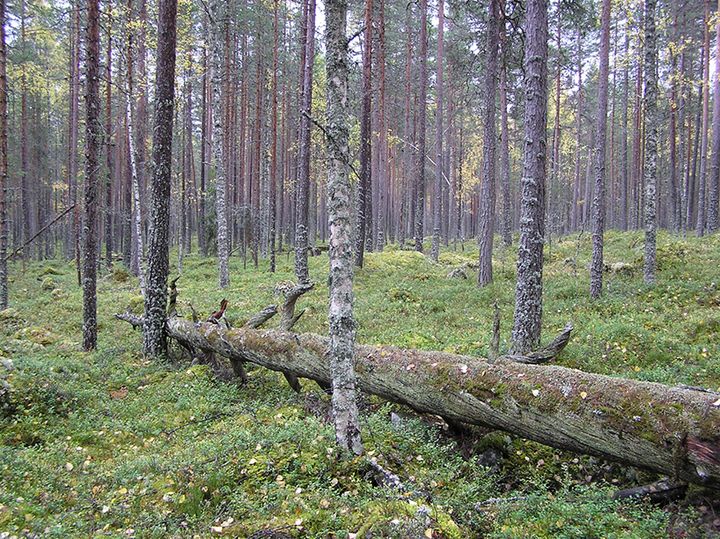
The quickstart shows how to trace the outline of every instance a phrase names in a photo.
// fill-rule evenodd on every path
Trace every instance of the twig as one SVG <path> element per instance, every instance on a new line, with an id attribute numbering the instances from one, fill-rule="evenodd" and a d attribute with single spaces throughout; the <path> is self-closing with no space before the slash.
<path id="1" fill-rule="evenodd" d="M 301 113 L 312 122 L 316 126 L 323 131 L 324 135 L 330 140 L 343 157 L 345 163 L 358 179 L 362 178 L 350 161 L 349 156 L 343 152 L 342 148 L 332 136 L 328 132 L 325 127 L 316 120 L 304 109 Z"/>
<path id="2" fill-rule="evenodd" d="M 24 248 L 30 244 L 53 225 L 62 218 L 75 208 L 77 205 L 76 203 L 65 209 L 62 213 L 57 216 L 50 222 L 41 229 L 34 235 L 14 251 L 10 254 L 5 257 L 4 261 L 8 260 L 16 255 L 21 252 Z"/>

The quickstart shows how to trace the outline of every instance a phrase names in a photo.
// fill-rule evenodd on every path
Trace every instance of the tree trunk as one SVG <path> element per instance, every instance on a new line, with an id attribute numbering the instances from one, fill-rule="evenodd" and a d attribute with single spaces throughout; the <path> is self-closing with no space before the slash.
<path id="1" fill-rule="evenodd" d="M 377 38 L 378 48 L 376 62 L 378 69 L 378 123 L 377 127 L 378 135 L 378 147 L 377 151 L 378 157 L 377 199 L 378 203 L 377 212 L 377 218 L 375 222 L 375 251 L 383 251 L 386 239 L 388 195 L 391 191 L 388 164 L 388 152 L 386 106 L 386 81 L 385 66 L 386 62 L 385 41 L 385 0 L 379 0 L 378 7 L 378 34 Z"/>
<path id="2" fill-rule="evenodd" d="M 85 71 L 86 91 L 86 141 L 84 203 L 82 289 L 83 287 L 83 351 L 95 350 L 97 342 L 97 296 L 96 291 L 97 269 L 97 219 L 100 147 L 102 142 L 102 130 L 100 112 L 99 79 L 99 0 L 88 0 L 87 7 Z"/>
<path id="3" fill-rule="evenodd" d="M 420 0 L 420 32 L 419 36 L 420 56 L 420 73 L 417 118 L 418 123 L 417 130 L 417 158 L 415 174 L 417 175 L 415 183 L 416 189 L 414 228 L 415 251 L 423 252 L 425 201 L 425 163 L 426 141 L 426 109 L 428 78 L 427 57 L 428 40 L 427 33 L 427 0 Z"/>
<path id="4" fill-rule="evenodd" d="M 606 142 L 608 95 L 609 58 L 611 0 L 602 0 L 601 35 L 599 59 L 598 107 L 594 154 L 595 178 L 595 185 L 592 209 L 593 213 L 592 236 L 592 259 L 590 271 L 590 296 L 594 299 L 599 298 L 602 292 L 603 264 L 603 252 L 606 204 L 605 197 L 606 185 Z"/>
<path id="5" fill-rule="evenodd" d="M 355 265 L 363 267 L 366 238 L 368 234 L 368 210 L 371 206 L 368 201 L 370 197 L 370 186 L 372 181 L 371 162 L 371 137 L 372 79 L 372 22 L 373 0 L 365 0 L 365 23 L 362 74 L 362 91 L 360 122 L 360 146 L 359 150 L 360 174 L 357 189 L 357 209 L 355 241 Z"/>
<path id="6" fill-rule="evenodd" d="M 629 115 L 628 114 L 629 107 L 628 103 L 629 97 L 629 68 L 627 60 L 623 66 L 623 82 L 622 115 L 621 144 L 620 152 L 621 154 L 621 181 L 619 203 L 620 212 L 619 221 L 619 228 L 625 232 L 628 228 L 628 189 L 629 185 L 628 170 L 628 135 L 627 137 Z M 627 58 L 629 53 L 629 19 L 625 25 L 624 53 L 624 57 Z"/>
<path id="7" fill-rule="evenodd" d="M 224 28 L 228 23 L 227 6 L 220 0 L 215 0 L 212 12 L 214 27 L 212 31 L 212 113 L 213 121 L 212 136 L 213 158 L 215 169 L 215 206 L 217 230 L 218 283 L 220 288 L 226 288 L 229 284 L 229 271 L 228 267 L 229 253 L 226 195 L 226 180 L 227 176 L 222 125 L 222 98 L 221 93 L 223 78 L 222 72 L 223 48 L 221 38 Z"/>
<path id="8" fill-rule="evenodd" d="M 106 258 L 105 262 L 108 269 L 112 268 L 113 245 L 112 222 L 113 199 L 112 195 L 114 172 L 113 146 L 112 137 L 113 132 L 112 121 L 112 34 L 113 27 L 112 20 L 112 2 L 107 5 L 108 11 L 108 15 L 107 44 L 105 74 L 106 81 L 105 98 L 106 117 L 105 132 L 105 140 L 107 175 L 105 185 L 105 205 L 104 230 L 106 254 Z"/>
<path id="9" fill-rule="evenodd" d="M 70 48 L 70 65 L 69 71 L 70 77 L 68 123 L 68 147 L 67 178 L 68 192 L 67 207 L 74 206 L 75 208 L 66 231 L 65 246 L 65 255 L 68 260 L 76 258 L 76 250 L 80 235 L 79 224 L 79 205 L 77 199 L 78 139 L 79 123 L 79 108 L 80 62 L 79 58 L 80 36 L 80 13 L 79 0 L 74 0 L 72 6 Z"/>
<path id="10" fill-rule="evenodd" d="M 436 94 L 437 98 L 435 115 L 436 119 L 435 148 L 435 182 L 433 208 L 433 233 L 431 251 L 431 259 L 437 263 L 439 257 L 442 213 L 442 195 L 444 179 L 443 164 L 444 159 L 443 152 L 443 99 L 444 95 L 443 80 L 444 19 L 444 0 L 438 0 L 438 26 L 436 68 Z M 494 114 L 494 95 L 486 94 L 487 103 L 491 103 Z M 497 43 L 495 43 L 495 53 L 490 55 L 494 57 L 493 62 L 497 67 Z M 490 77 L 490 65 L 488 64 L 486 77 Z M 494 92 L 495 82 L 493 77 L 492 87 Z M 488 37 L 489 47 L 492 37 Z M 491 0 L 492 7 L 495 0 Z"/>
<path id="11" fill-rule="evenodd" d="M 479 209 L 479 260 L 478 283 L 481 287 L 492 283 L 492 258 L 495 227 L 496 182 L 495 174 L 496 170 L 496 97 L 498 62 L 498 49 L 501 18 L 499 0 L 490 0 L 488 19 L 485 81 L 485 103 L 483 153 L 483 179 L 480 190 Z"/>
<path id="12" fill-rule="evenodd" d="M 716 39 L 715 72 L 713 79 L 713 93 L 714 97 L 713 112 L 713 130 L 712 153 L 712 161 L 708 189 L 707 213 L 708 217 L 708 230 L 710 233 L 717 231 L 720 224 L 719 206 L 720 198 L 720 19 L 716 24 Z M 718 7 L 720 10 L 720 0 L 718 0 Z"/>
<path id="13" fill-rule="evenodd" d="M 494 361 L 445 353 L 372 346 L 355 345 L 357 387 L 361 390 L 410 407 L 419 412 L 438 415 L 450 421 L 498 429 L 554 447 L 589 454 L 670 475 L 679 480 L 720 487 L 720 407 L 716 404 L 717 394 L 694 389 L 670 387 L 655 383 L 622 379 L 554 366 L 528 365 L 502 357 Z M 247 361 L 278 371 L 328 384 L 333 376 L 328 356 L 329 339 L 311 334 L 297 334 L 276 330 L 235 329 L 226 330 L 216 324 L 197 324 L 175 317 L 167 321 L 167 334 L 190 349 L 218 353 L 234 362 Z M 133 324 L 143 323 L 137 317 L 118 315 Z"/>
<path id="14" fill-rule="evenodd" d="M 571 217 L 571 226 L 572 230 L 577 230 L 583 221 L 582 216 L 582 209 L 585 205 L 587 201 L 583 201 L 582 207 L 580 198 L 581 184 L 582 128 L 583 100 L 584 95 L 583 88 L 583 65 L 582 42 L 582 31 L 578 30 L 576 39 L 577 55 L 577 65 L 578 85 L 576 115 L 576 131 L 575 162 L 573 196 L 573 203 Z"/>
<path id="15" fill-rule="evenodd" d="M 542 316 L 542 286 L 545 204 L 547 93 L 547 51 L 548 45 L 547 0 L 528 0 L 526 16 L 525 61 L 525 93 L 526 99 L 524 123 L 525 128 L 524 159 L 521 187 L 522 191 L 521 198 L 520 238 L 517 267 L 517 279 L 514 324 L 512 335 L 513 351 L 520 353 L 528 352 L 539 344 Z"/>
<path id="16" fill-rule="evenodd" d="M 507 93 L 508 95 L 507 71 L 508 67 L 507 63 L 509 52 L 508 38 L 504 23 L 502 22 L 500 39 L 501 49 L 500 84 L 501 141 L 500 171 L 502 186 L 502 232 L 503 244 L 508 248 L 512 243 L 512 230 L 513 222 L 510 177 L 510 158 Z"/>
<path id="17" fill-rule="evenodd" d="M 295 274 L 300 283 L 310 283 L 308 264 L 308 213 L 310 185 L 311 129 L 312 99 L 312 89 L 315 43 L 315 16 L 316 4 L 315 0 L 307 0 L 308 4 L 307 15 L 307 25 L 305 37 L 305 59 L 303 71 L 303 79 L 300 118 L 298 181 L 296 187 L 297 192 L 295 240 Z"/>
<path id="18" fill-rule="evenodd" d="M 269 203 L 269 241 L 270 263 L 270 271 L 275 273 L 276 267 L 276 228 L 277 224 L 276 220 L 277 178 L 277 160 L 278 147 L 277 143 L 278 135 L 278 78 L 277 73 L 278 69 L 279 25 L 279 11 L 278 0 L 274 0 L 273 9 L 273 66 L 271 78 L 272 80 L 272 99 L 270 145 L 271 145 L 270 172 L 269 176 L 270 188 L 269 194 L 270 198 Z"/>
<path id="19" fill-rule="evenodd" d="M 159 16 L 156 77 L 155 84 L 155 114 L 153 131 L 152 182 L 150 186 L 149 247 L 147 286 L 145 295 L 144 354 L 150 356 L 164 355 L 166 349 L 164 322 L 167 304 L 167 281 L 169 269 L 169 211 L 171 188 L 172 145 L 175 77 L 177 0 L 160 0 L 158 7 Z"/>
<path id="20" fill-rule="evenodd" d="M 8 165 L 8 130 L 7 99 L 7 75 L 6 71 L 7 61 L 6 35 L 5 31 L 6 15 L 6 5 L 5 0 L 0 0 L 0 310 L 6 309 L 8 305 L 7 245 L 8 241 L 7 218 Z"/>
<path id="21" fill-rule="evenodd" d="M 697 214 L 695 231 L 697 236 L 703 236 L 705 231 L 706 219 L 706 197 L 708 149 L 709 105 L 709 69 L 710 57 L 709 53 L 710 47 L 709 31 L 710 15 L 710 0 L 705 0 L 704 21 L 703 69 L 702 114 L 702 120 L 700 150 L 700 166 L 698 190 L 697 203 Z"/>
<path id="22" fill-rule="evenodd" d="M 644 101 L 646 121 L 644 182 L 645 186 L 644 208 L 645 224 L 644 273 L 644 280 L 646 284 L 654 284 L 656 277 L 656 257 L 657 195 L 656 189 L 657 179 L 657 162 L 658 152 L 657 147 L 658 129 L 657 106 L 657 58 L 655 20 L 656 0 L 645 0 L 645 53 L 644 64 L 645 80 Z"/>
<path id="23" fill-rule="evenodd" d="M 355 396 L 354 345 L 355 323 L 353 317 L 353 268 L 350 211 L 350 185 L 348 173 L 348 131 L 347 122 L 348 100 L 348 78 L 346 26 L 347 0 L 327 0 L 326 5 L 326 35 L 327 58 L 326 62 L 327 84 L 327 138 L 326 143 L 330 159 L 328 177 L 328 219 L 330 231 L 329 248 L 330 267 L 329 284 L 329 348 L 333 414 L 337 441 L 340 446 L 357 454 L 362 453 L 359 423 L 359 415 Z"/>

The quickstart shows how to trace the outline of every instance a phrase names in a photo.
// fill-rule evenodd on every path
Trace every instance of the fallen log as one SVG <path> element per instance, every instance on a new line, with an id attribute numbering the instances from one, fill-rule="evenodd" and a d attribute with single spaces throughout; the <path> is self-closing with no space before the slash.
<path id="1" fill-rule="evenodd" d="M 375 346 L 358 345 L 355 352 L 358 389 L 406 405 L 419 412 L 438 415 L 450 421 L 499 429 L 552 447 L 593 455 L 666 474 L 676 481 L 694 482 L 720 489 L 720 402 L 714 394 L 695 390 L 593 374 L 563 367 L 523 364 L 503 356 L 493 361 L 445 353 Z M 312 334 L 296 334 L 286 331 L 243 328 L 225 329 L 215 324 L 194 323 L 175 316 L 167 320 L 167 334 L 188 348 L 214 352 L 233 361 L 248 361 L 267 368 L 327 384 L 331 382 L 327 338 Z M 140 317 L 117 316 L 133 324 L 142 323 Z"/>

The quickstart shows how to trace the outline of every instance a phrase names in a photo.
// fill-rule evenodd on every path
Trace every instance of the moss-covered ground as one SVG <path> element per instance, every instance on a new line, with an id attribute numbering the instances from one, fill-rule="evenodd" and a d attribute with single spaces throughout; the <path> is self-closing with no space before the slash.
<path id="1" fill-rule="evenodd" d="M 619 487 L 652 480 L 653 476 L 579 455 L 564 453 L 497 433 L 472 441 L 453 438 L 435 421 L 367 396 L 362 399 L 362 427 L 367 454 L 398 475 L 409 489 L 403 494 L 374 485 L 365 459 L 339 459 L 326 413 L 328 397 L 306 380 L 302 395 L 293 393 L 280 375 L 255 367 L 246 386 L 216 379 L 206 366 L 191 366 L 186 358 L 150 361 L 140 355 L 140 334 L 111 316 L 116 312 L 143 309 L 136 282 L 120 269 L 104 273 L 99 283 L 99 343 L 97 353 L 81 353 L 81 296 L 73 266 L 63 260 L 11 266 L 11 309 L 0 313 L 0 354 L 14 363 L 0 366 L 0 375 L 13 388 L 0 405 L 0 536 L 37 537 L 247 537 L 260 529 L 275 529 L 296 537 L 470 537 L 607 538 L 710 537 L 720 529 L 710 494 L 694 490 L 687 501 L 663 508 L 644 502 L 612 502 L 608 497 Z M 589 237 L 567 237 L 546 247 L 544 338 L 549 339 L 570 320 L 577 330 L 558 363 L 575 368 L 632 378 L 720 389 L 720 236 L 686 240 L 660 234 L 658 284 L 651 288 L 642 283 L 642 234 L 607 234 L 606 261 L 630 264 L 606 275 L 604 296 L 595 302 L 588 299 Z M 497 299 L 502 315 L 502 346 L 507 346 L 513 311 L 515 250 L 496 249 L 494 285 L 478 290 L 472 269 L 467 280 L 446 278 L 450 270 L 476 259 L 474 243 L 447 247 L 436 265 L 417 253 L 390 248 L 366 256 L 366 267 L 356 272 L 356 308 L 359 341 L 485 356 L 490 338 L 493 302 Z M 189 302 L 204 317 L 226 296 L 230 320 L 238 323 L 272 301 L 275 282 L 292 278 L 292 260 L 281 254 L 276 275 L 233 258 L 229 290 L 217 290 L 216 261 L 188 255 L 179 284 L 180 312 L 189 315 Z M 326 332 L 327 256 L 310 259 L 316 289 L 299 301 L 307 311 L 295 328 L 298 332 Z"/>

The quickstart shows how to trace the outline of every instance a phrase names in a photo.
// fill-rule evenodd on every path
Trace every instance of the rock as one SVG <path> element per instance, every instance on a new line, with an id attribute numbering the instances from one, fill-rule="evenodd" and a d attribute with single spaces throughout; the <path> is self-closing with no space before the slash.
<path id="1" fill-rule="evenodd" d="M 611 273 L 616 275 L 627 276 L 629 277 L 634 275 L 636 269 L 635 265 L 630 263 L 624 262 L 613 262 L 615 263 L 605 264 L 604 268 L 606 272 Z"/>
<path id="2" fill-rule="evenodd" d="M 447 278 L 454 279 L 468 279 L 468 276 L 465 269 L 463 267 L 459 267 L 454 269 L 448 273 Z"/>

